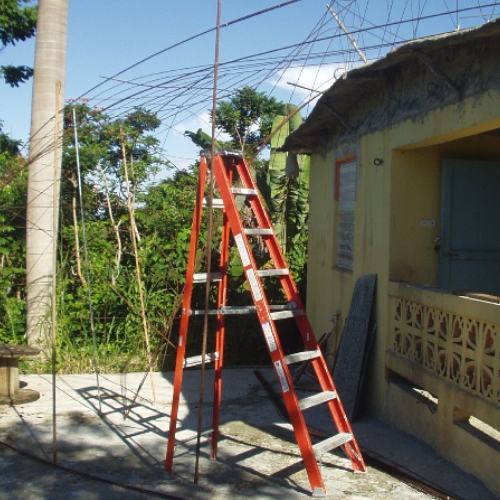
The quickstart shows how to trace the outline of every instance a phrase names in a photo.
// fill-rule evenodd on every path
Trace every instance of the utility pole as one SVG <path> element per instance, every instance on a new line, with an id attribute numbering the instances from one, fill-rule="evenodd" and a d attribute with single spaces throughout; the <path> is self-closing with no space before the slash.
<path id="1" fill-rule="evenodd" d="M 27 196 L 27 220 L 26 224 L 27 334 L 28 343 L 41 348 L 45 359 L 49 359 L 51 332 L 52 303 L 56 300 L 53 291 L 53 280 L 55 280 L 55 252 L 57 237 L 59 202 L 63 120 L 67 28 L 68 0 L 39 0 L 33 87 L 29 164 Z"/>

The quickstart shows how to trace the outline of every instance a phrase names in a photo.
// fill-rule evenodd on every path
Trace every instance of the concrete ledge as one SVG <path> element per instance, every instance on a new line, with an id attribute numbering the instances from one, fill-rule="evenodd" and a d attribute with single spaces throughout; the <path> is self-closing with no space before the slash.
<path id="1" fill-rule="evenodd" d="M 437 396 L 442 403 L 446 400 L 449 404 L 475 416 L 489 425 L 500 430 L 500 404 L 496 404 L 492 402 L 480 397 L 467 389 L 459 386 L 448 380 L 438 376 L 430 370 L 415 362 L 408 359 L 393 351 L 388 350 L 386 354 L 386 367 L 391 370 Z"/>
<path id="2" fill-rule="evenodd" d="M 455 463 L 458 467 L 482 480 L 495 494 L 500 495 L 500 443 L 497 439 L 495 430 L 483 432 L 472 427 L 469 422 L 472 415 L 497 430 L 500 429 L 499 409 L 497 405 L 491 404 L 446 380 L 439 377 L 417 364 L 395 353 L 389 351 L 386 356 L 387 368 L 401 377 L 388 377 L 387 384 L 385 418 L 399 429 L 417 437 L 432 446 L 439 454 Z"/>

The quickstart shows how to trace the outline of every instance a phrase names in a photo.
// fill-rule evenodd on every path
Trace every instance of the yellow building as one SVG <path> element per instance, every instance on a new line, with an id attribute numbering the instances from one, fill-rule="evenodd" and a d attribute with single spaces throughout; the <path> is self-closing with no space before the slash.
<path id="1" fill-rule="evenodd" d="M 463 469 L 481 478 L 495 493 L 500 493 L 500 95 L 500 22 L 496 21 L 471 30 L 422 39 L 405 44 L 373 63 L 350 71 L 325 92 L 304 124 L 286 139 L 283 151 L 311 154 L 308 284 L 307 310 L 316 332 L 328 331 L 331 311 L 340 312 L 338 335 L 342 333 L 356 279 L 367 274 L 377 274 L 375 306 L 376 335 L 368 364 L 363 393 L 363 409 L 426 441 Z"/>

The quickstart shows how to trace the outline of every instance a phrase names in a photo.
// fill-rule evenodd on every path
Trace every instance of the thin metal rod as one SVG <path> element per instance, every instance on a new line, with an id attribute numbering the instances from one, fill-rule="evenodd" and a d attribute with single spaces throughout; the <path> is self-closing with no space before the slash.
<path id="1" fill-rule="evenodd" d="M 319 94 L 322 94 L 326 91 L 321 91 L 317 90 L 295 83 L 291 82 L 287 82 L 287 85 L 290 85 L 299 88 L 307 90 L 311 92 L 315 92 Z"/>
<path id="2" fill-rule="evenodd" d="M 75 107 L 72 107 L 72 117 L 74 133 L 77 174 L 79 200 L 80 202 L 80 211 L 85 264 L 86 270 L 86 280 L 90 319 L 93 347 L 93 361 L 96 380 L 96 384 L 98 396 L 99 410 L 99 414 L 102 415 L 101 396 L 99 377 L 99 372 L 97 350 L 95 327 L 92 302 L 92 297 L 89 260 L 88 255 L 88 250 L 86 230 L 84 214 L 84 209 L 82 187 L 82 179 L 80 163 L 79 149 L 78 132 Z"/>
<path id="3" fill-rule="evenodd" d="M 59 180 L 58 169 L 59 151 L 58 147 L 59 143 L 59 107 L 61 88 L 61 82 L 57 80 L 55 92 L 54 142 L 53 190 L 53 210 L 52 255 L 52 299 L 51 338 L 52 362 L 52 402 L 53 406 L 52 411 L 53 451 L 53 464 L 57 466 L 57 411 L 56 396 L 57 392 L 56 377 L 57 349 L 56 339 L 57 319 L 57 306 L 56 302 L 57 284 L 57 246 L 58 220 L 58 211 L 59 205 L 57 201 L 59 194 Z"/>
<path id="4" fill-rule="evenodd" d="M 199 462 L 203 415 L 204 390 L 205 382 L 205 357 L 207 344 L 208 330 L 208 314 L 210 295 L 210 280 L 213 227 L 213 216 L 212 203 L 214 192 L 215 174 L 214 176 L 215 158 L 216 109 L 217 105 L 217 87 L 219 58 L 220 36 L 220 24 L 222 0 L 217 0 L 217 10 L 216 33 L 214 65 L 214 78 L 213 95 L 212 118 L 211 166 L 209 198 L 208 231 L 206 251 L 206 255 L 207 277 L 205 293 L 205 309 L 203 330 L 202 351 L 202 359 L 200 381 L 200 389 L 197 433 L 196 454 L 194 478 L 194 483 L 197 484 L 199 477 Z"/>
<path id="5" fill-rule="evenodd" d="M 367 63 L 367 59 L 363 52 L 360 50 L 354 38 L 349 32 L 336 13 L 328 3 L 327 7 L 330 12 L 337 22 L 339 26 L 345 33 L 351 42 L 354 48 L 361 58 L 366 65 Z"/>
<path id="6" fill-rule="evenodd" d="M 114 78 L 125 73 L 149 60 L 177 47 L 214 31 L 216 31 L 247 20 L 249 19 L 298 2 L 303 0 L 289 0 L 267 8 L 225 23 L 221 27 L 220 23 L 216 28 L 211 28 L 167 47 L 148 56 L 122 70 L 110 77 L 106 78 L 106 81 Z M 77 100 L 87 95 L 107 82 L 101 82 L 85 92 L 85 94 L 80 95 Z"/>
<path id="7" fill-rule="evenodd" d="M 164 361 L 169 345 L 175 348 L 175 345 L 170 340 L 172 329 L 172 325 L 178 310 L 180 306 L 179 302 L 177 302 L 170 317 L 166 328 L 168 331 L 168 338 L 164 333 L 157 329 L 152 325 L 148 323 L 149 327 L 154 329 L 161 337 L 165 342 L 165 347 L 164 358 L 162 364 L 163 367 Z M 144 375 L 138 387 L 123 416 L 123 420 L 126 420 L 136 401 L 148 375 L 148 371 Z M 150 362 L 151 364 L 155 363 L 157 358 L 163 347 L 163 344 L 159 343 L 151 357 Z M 127 299 L 118 293 L 125 301 Z M 130 302 L 128 306 L 133 307 Z"/>
<path id="8" fill-rule="evenodd" d="M 123 416 L 123 420 L 126 420 L 137 399 L 138 396 L 145 382 L 148 375 L 148 371 L 143 376 L 139 385 L 136 392 L 135 392 L 131 402 L 129 404 Z M 157 357 L 163 346 L 161 343 L 156 347 L 155 351 L 151 357 L 150 362 L 153 363 L 155 362 Z M 165 345 L 168 347 L 168 344 Z"/>

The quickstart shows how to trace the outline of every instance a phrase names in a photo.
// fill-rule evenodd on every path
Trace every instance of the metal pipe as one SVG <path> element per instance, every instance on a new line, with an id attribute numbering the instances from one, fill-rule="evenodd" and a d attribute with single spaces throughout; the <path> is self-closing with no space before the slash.
<path id="1" fill-rule="evenodd" d="M 220 36 L 220 24 L 222 0 L 217 0 L 217 10 L 216 33 L 214 65 L 214 76 L 213 95 L 212 118 L 211 165 L 208 220 L 206 256 L 207 276 L 205 295 L 205 308 L 202 345 L 202 359 L 200 379 L 200 389 L 198 418 L 196 452 L 194 479 L 194 483 L 197 484 L 199 477 L 199 464 L 201 440 L 203 411 L 205 376 L 205 359 L 208 331 L 208 314 L 210 295 L 210 278 L 211 260 L 213 229 L 213 215 L 212 204 L 214 193 L 214 189 L 215 177 L 213 173 L 214 168 L 215 152 L 216 117 L 217 97 L 217 87 L 219 58 Z"/>
<path id="2" fill-rule="evenodd" d="M 349 32 L 336 13 L 331 7 L 328 3 L 327 5 L 328 9 L 339 25 L 339 26 L 345 33 L 351 42 L 354 48 L 357 52 L 365 64 L 367 64 L 367 59 L 363 52 L 360 50 L 354 38 Z"/>

